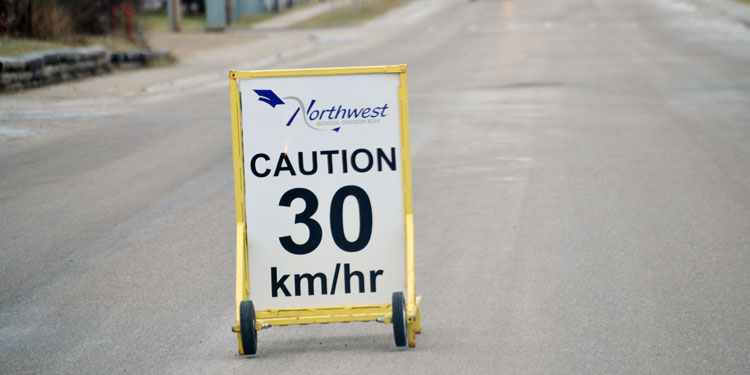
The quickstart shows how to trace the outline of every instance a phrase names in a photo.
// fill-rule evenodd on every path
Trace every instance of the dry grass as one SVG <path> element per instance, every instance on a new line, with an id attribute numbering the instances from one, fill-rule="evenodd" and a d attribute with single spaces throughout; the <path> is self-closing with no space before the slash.
<path id="1" fill-rule="evenodd" d="M 281 13 L 264 12 L 264 13 L 249 14 L 238 18 L 233 21 L 232 27 L 243 28 L 252 26 L 257 23 L 274 17 Z"/>

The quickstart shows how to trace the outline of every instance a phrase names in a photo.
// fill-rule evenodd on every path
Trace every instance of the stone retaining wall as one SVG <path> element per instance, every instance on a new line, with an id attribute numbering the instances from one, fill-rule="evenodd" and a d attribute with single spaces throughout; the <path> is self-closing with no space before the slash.
<path id="1" fill-rule="evenodd" d="M 92 46 L 83 48 L 47 51 L 25 54 L 15 57 L 0 57 L 0 92 L 30 88 L 72 80 L 94 75 L 109 73 L 115 68 L 139 68 L 161 62 L 169 62 L 173 60 L 169 50 L 118 52 L 110 53 L 102 46 Z"/>

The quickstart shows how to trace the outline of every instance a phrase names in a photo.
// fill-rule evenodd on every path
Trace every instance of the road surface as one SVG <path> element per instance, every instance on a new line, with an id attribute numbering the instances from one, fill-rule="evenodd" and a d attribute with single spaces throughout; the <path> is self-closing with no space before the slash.
<path id="1" fill-rule="evenodd" d="M 248 66 L 266 68 L 409 64 L 418 292 L 423 296 L 422 333 L 414 350 L 396 350 L 390 326 L 372 323 L 273 328 L 259 332 L 259 354 L 250 358 L 236 356 L 236 336 L 230 332 L 234 317 L 234 207 L 227 76 L 184 82 L 175 90 L 144 91 L 144 98 L 114 94 L 66 96 L 52 88 L 4 97 L 0 151 L 0 374 L 197 373 L 342 373 L 669 374 L 750 374 L 750 51 L 749 23 L 726 9 L 688 0 L 439 0 L 417 1 L 365 26 L 334 30 L 278 31 L 267 38 L 308 38 L 316 47 Z M 130 79 L 131 74 L 90 80 L 96 83 Z"/>

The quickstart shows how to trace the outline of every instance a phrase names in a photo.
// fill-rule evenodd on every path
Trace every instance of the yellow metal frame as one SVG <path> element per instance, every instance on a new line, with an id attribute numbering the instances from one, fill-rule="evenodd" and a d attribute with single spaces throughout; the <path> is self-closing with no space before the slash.
<path id="1" fill-rule="evenodd" d="M 243 354 L 239 324 L 239 304 L 249 296 L 249 282 L 247 248 L 247 232 L 245 211 L 244 160 L 243 150 L 240 94 L 237 85 L 237 80 L 264 77 L 315 76 L 328 75 L 375 74 L 389 73 L 399 74 L 400 82 L 398 91 L 400 112 L 403 195 L 404 209 L 405 249 L 406 282 L 407 286 L 406 302 L 408 341 L 410 347 L 416 346 L 415 334 L 421 333 L 421 319 L 419 307 L 422 298 L 416 296 L 412 189 L 409 137 L 408 105 L 406 65 L 383 66 L 251 71 L 229 71 L 232 132 L 232 139 L 237 227 L 236 246 L 236 285 L 235 324 L 232 329 L 237 334 L 240 353 Z M 323 323 L 336 323 L 378 321 L 391 324 L 392 308 L 390 304 L 375 305 L 287 309 L 272 309 L 256 312 L 256 330 L 274 326 Z"/>

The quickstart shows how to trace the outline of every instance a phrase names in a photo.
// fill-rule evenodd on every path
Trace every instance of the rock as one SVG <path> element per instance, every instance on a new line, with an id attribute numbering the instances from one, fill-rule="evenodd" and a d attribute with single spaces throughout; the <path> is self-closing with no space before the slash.
<path id="1" fill-rule="evenodd" d="M 158 61 L 170 62 L 175 60 L 168 49 L 119 52 L 109 53 L 103 46 L 91 46 L 82 48 L 53 50 L 24 54 L 17 57 L 0 57 L 0 91 L 7 91 L 40 86 L 93 75 L 111 72 L 114 66 L 124 69 L 136 69 L 153 64 Z"/>
<path id="2" fill-rule="evenodd" d="M 22 61 L 25 67 L 25 71 L 40 71 L 44 64 L 44 53 L 29 53 L 25 54 L 19 56 L 18 59 Z"/>
<path id="3" fill-rule="evenodd" d="M 24 62 L 17 58 L 9 57 L 0 57 L 0 72 L 13 72 L 22 71 L 26 68 Z"/>
<path id="4" fill-rule="evenodd" d="M 82 60 L 96 60 L 105 59 L 107 55 L 107 50 L 102 46 L 92 46 L 88 47 L 78 48 L 77 51 L 79 55 Z"/>
<path id="5" fill-rule="evenodd" d="M 0 77 L 0 82 L 4 85 L 8 85 L 16 83 L 22 83 L 31 79 L 33 75 L 29 72 L 18 72 L 16 73 L 3 73 Z"/>

